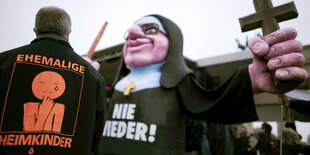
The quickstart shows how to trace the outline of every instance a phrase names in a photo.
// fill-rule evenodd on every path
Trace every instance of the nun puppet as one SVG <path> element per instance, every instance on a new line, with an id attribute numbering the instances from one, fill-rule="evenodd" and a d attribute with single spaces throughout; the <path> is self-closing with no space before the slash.
<path id="1" fill-rule="evenodd" d="M 203 87 L 198 83 L 192 70 L 189 69 L 185 63 L 183 55 L 183 38 L 182 33 L 178 26 L 173 22 L 165 17 L 158 15 L 148 15 L 137 20 L 129 29 L 125 34 L 126 41 L 123 48 L 123 57 L 124 63 L 120 66 L 116 80 L 112 90 L 113 91 L 109 105 L 109 110 L 103 133 L 103 137 L 100 152 L 107 154 L 185 154 L 186 135 L 185 118 L 188 117 L 194 119 L 204 120 L 208 122 L 231 124 L 254 121 L 258 119 L 252 94 L 264 91 L 278 93 L 284 91 L 276 89 L 272 84 L 270 77 L 263 72 L 266 68 L 268 62 L 261 62 L 256 59 L 262 55 L 267 55 L 269 50 L 269 43 L 277 43 L 278 35 L 270 42 L 257 38 L 252 39 L 249 45 L 256 48 L 252 51 L 254 56 L 252 65 L 242 67 L 233 74 L 229 79 L 216 89 L 209 90 Z M 301 68 L 304 62 L 295 61 L 287 63 L 292 66 L 296 66 L 287 71 L 295 74 L 293 77 L 288 75 L 283 77 L 287 80 L 297 79 L 302 82 L 307 77 L 307 73 Z M 295 48 L 300 48 L 301 44 L 293 44 L 299 47 L 291 47 L 290 49 L 297 53 Z M 269 54 L 269 59 L 276 56 Z M 275 69 L 286 67 L 280 65 Z M 291 31 L 295 32 L 294 28 L 285 31 Z M 283 56 L 290 51 L 282 52 Z M 279 40 L 283 41 L 283 34 Z M 297 55 L 302 59 L 304 59 L 302 55 Z M 299 75 L 294 73 L 299 71 Z"/>

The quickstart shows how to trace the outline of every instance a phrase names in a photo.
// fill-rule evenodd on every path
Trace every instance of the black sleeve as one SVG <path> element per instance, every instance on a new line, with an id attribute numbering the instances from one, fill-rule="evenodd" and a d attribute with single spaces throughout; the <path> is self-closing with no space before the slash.
<path id="1" fill-rule="evenodd" d="M 184 107 L 186 115 L 192 118 L 205 120 L 208 122 L 228 124 L 240 123 L 254 121 L 258 119 L 256 112 L 251 85 L 251 83 L 247 67 L 243 67 L 238 70 L 225 82 L 220 86 L 214 89 L 205 89 L 195 80 L 193 76 L 187 76 L 182 80 L 177 88 L 180 96 L 181 101 Z"/>
<path id="2" fill-rule="evenodd" d="M 290 108 L 291 108 L 299 112 L 306 114 L 310 114 L 310 101 L 298 100 L 291 100 L 290 104 Z"/>
<path id="3" fill-rule="evenodd" d="M 95 155 L 97 152 L 99 147 L 100 141 L 102 134 L 104 126 L 105 114 L 106 116 L 107 112 L 106 95 L 106 86 L 103 77 L 100 76 L 98 81 L 97 84 L 97 96 L 96 115 L 96 121 L 94 135 L 93 140 L 92 151 Z"/>

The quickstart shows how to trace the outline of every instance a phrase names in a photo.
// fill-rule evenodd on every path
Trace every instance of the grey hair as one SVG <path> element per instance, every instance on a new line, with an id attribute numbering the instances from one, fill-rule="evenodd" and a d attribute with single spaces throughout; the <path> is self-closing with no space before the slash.
<path id="1" fill-rule="evenodd" d="M 71 30 L 71 19 L 68 13 L 63 9 L 57 7 L 51 6 L 47 7 L 44 7 L 39 10 L 36 15 L 35 22 L 35 30 L 38 35 L 44 33 L 56 33 L 58 34 L 66 37 L 70 32 Z"/>

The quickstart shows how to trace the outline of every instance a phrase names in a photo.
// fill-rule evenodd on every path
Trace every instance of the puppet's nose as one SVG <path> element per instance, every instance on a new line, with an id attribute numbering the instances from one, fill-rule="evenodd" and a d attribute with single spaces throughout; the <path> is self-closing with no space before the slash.
<path id="1" fill-rule="evenodd" d="M 135 40 L 135 39 L 139 38 L 144 37 L 145 34 L 144 33 L 141 28 L 142 27 L 140 27 L 136 25 L 132 26 L 128 31 L 128 34 L 127 39 Z"/>

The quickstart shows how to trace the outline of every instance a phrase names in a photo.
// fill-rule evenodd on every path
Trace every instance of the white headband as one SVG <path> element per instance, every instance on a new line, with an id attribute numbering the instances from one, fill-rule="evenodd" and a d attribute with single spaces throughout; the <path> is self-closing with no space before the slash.
<path id="1" fill-rule="evenodd" d="M 147 17 L 143 17 L 137 20 L 134 24 L 137 25 L 141 25 L 149 23 L 153 23 L 158 24 L 159 28 L 160 31 L 166 34 L 167 34 L 167 33 L 160 21 L 160 20 L 153 16 L 145 16 Z"/>

